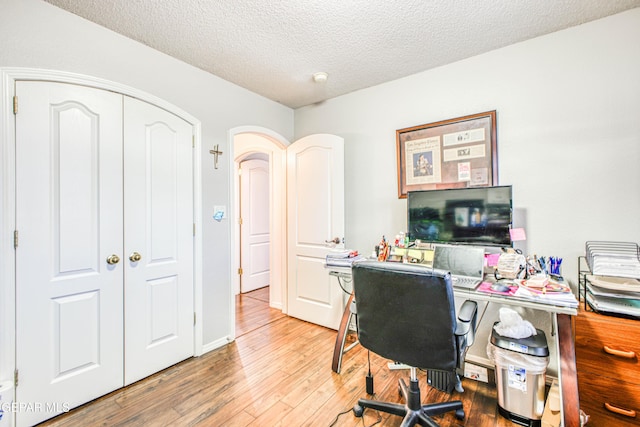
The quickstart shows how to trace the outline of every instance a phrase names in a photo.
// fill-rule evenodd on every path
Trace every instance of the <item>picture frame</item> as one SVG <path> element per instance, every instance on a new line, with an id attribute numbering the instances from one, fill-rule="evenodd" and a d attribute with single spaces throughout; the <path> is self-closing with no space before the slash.
<path id="1" fill-rule="evenodd" d="M 398 188 L 398 198 L 406 198 L 409 191 L 417 191 L 443 189 L 492 186 L 498 184 L 496 125 L 496 110 L 396 130 Z"/>

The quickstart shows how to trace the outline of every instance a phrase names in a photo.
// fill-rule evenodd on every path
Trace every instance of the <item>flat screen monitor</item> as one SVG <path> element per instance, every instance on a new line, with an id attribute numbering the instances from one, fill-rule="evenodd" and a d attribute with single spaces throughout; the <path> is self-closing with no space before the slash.
<path id="1" fill-rule="evenodd" d="M 512 220 L 512 186 L 496 186 L 494 187 L 485 187 L 421 191 L 409 192 L 407 197 L 408 209 L 408 231 L 410 240 L 417 240 L 434 243 L 451 243 L 490 246 L 511 246 L 510 231 Z"/>

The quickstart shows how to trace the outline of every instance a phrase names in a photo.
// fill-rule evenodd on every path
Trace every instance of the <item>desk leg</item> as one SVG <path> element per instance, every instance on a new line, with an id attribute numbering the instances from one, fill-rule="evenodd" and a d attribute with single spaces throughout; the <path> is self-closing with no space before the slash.
<path id="1" fill-rule="evenodd" d="M 576 365 L 574 336 L 572 328 L 572 320 L 570 315 L 564 314 L 557 314 L 557 324 L 560 360 L 560 365 L 561 387 L 564 424 L 565 427 L 580 427 L 579 400 Z"/>
<path id="2" fill-rule="evenodd" d="M 332 370 L 337 373 L 340 373 L 342 358 L 345 351 L 344 346 L 349 330 L 349 325 L 352 313 L 351 308 L 354 296 L 352 292 L 349 298 L 346 305 L 337 334 L 334 349 L 332 364 Z"/>

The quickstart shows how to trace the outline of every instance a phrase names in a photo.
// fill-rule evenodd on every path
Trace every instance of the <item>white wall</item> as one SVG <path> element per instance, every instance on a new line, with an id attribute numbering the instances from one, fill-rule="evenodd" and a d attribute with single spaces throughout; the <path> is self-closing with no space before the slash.
<path id="1" fill-rule="evenodd" d="M 229 129 L 249 124 L 270 129 L 290 140 L 293 135 L 293 110 L 271 101 L 85 20 L 39 0 L 0 0 L 0 67 L 26 67 L 67 71 L 101 78 L 142 90 L 175 105 L 201 121 L 202 137 L 202 213 L 204 226 L 203 235 L 203 297 L 204 309 L 203 342 L 205 346 L 226 338 L 230 330 L 230 308 L 231 290 L 229 242 L 230 236 L 229 219 L 217 222 L 212 219 L 214 205 L 230 205 L 230 162 L 224 158 L 229 155 Z M 212 157 L 208 152 L 217 143 L 223 153 L 218 169 L 214 170 Z"/>
<path id="2" fill-rule="evenodd" d="M 398 200 L 395 130 L 491 110 L 497 110 L 499 184 L 513 184 L 515 217 L 525 224 L 527 235 L 526 249 L 529 254 L 560 256 L 564 258 L 563 273 L 575 283 L 577 278 L 577 257 L 583 253 L 586 240 L 612 240 L 640 242 L 640 42 L 640 8 L 491 52 L 479 56 L 296 110 L 295 115 L 295 139 L 318 132 L 334 133 L 345 138 L 346 198 L 346 245 L 369 254 L 382 235 L 392 236 L 406 229 L 406 200 Z"/>
<path id="3" fill-rule="evenodd" d="M 406 229 L 406 201 L 397 198 L 396 142 L 395 130 L 408 127 L 497 109 L 497 131 L 499 184 L 513 185 L 515 218 L 526 230 L 528 240 L 523 247 L 528 254 L 564 257 L 563 273 L 575 286 L 577 279 L 577 257 L 583 253 L 586 240 L 607 240 L 640 242 L 640 33 L 640 8 L 491 52 L 479 56 L 296 110 L 295 115 L 295 139 L 318 132 L 337 134 L 345 139 L 346 246 L 369 255 L 383 234 L 390 237 Z M 520 313 L 550 334 L 550 317 L 522 309 Z M 482 358 L 489 329 L 483 328 L 471 355 Z M 497 315 L 497 307 L 490 305 L 484 323 L 490 325 Z M 556 367 L 552 361 L 549 372 L 555 374 Z"/>

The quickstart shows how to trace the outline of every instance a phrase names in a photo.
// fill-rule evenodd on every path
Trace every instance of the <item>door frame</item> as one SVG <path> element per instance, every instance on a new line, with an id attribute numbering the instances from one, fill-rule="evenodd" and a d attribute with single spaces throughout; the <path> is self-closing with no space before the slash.
<path id="1" fill-rule="evenodd" d="M 202 294 L 202 229 L 201 150 L 201 124 L 199 120 L 177 107 L 155 96 L 131 87 L 99 78 L 61 71 L 13 67 L 0 68 L 0 128 L 5 130 L 0 136 L 0 287 L 0 381 L 13 381 L 16 365 L 15 354 L 16 332 L 15 316 L 16 312 L 15 301 L 15 250 L 13 246 L 15 225 L 15 183 L 15 122 L 13 110 L 13 100 L 15 81 L 22 80 L 49 81 L 87 86 L 110 91 L 136 98 L 175 114 L 192 125 L 194 134 L 193 167 L 194 215 L 195 232 L 194 241 L 194 310 L 197 319 L 203 319 Z M 194 356 L 203 354 L 203 324 L 200 320 L 194 326 Z"/>
<path id="2" fill-rule="evenodd" d="M 270 232 L 271 236 L 270 255 L 271 284 L 270 289 L 270 306 L 281 310 L 287 314 L 286 252 L 286 148 L 289 144 L 288 140 L 277 133 L 266 128 L 255 126 L 242 126 L 234 128 L 229 131 L 229 145 L 231 153 L 229 157 L 230 167 L 233 174 L 230 193 L 232 198 L 230 213 L 231 234 L 230 249 L 232 262 L 230 266 L 231 288 L 230 308 L 231 318 L 229 335 L 235 339 L 235 297 L 240 288 L 240 279 L 237 271 L 240 266 L 240 227 L 238 222 L 239 214 L 239 163 L 252 153 L 265 153 L 268 157 L 271 195 L 270 200 Z"/>

